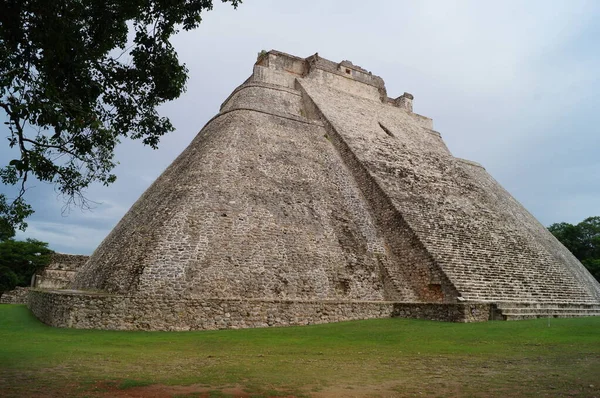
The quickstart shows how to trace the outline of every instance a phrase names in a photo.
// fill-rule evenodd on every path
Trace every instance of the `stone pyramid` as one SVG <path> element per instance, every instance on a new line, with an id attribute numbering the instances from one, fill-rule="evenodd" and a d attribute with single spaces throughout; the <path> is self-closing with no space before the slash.
<path id="1" fill-rule="evenodd" d="M 477 163 L 453 157 L 429 118 L 413 113 L 411 94 L 389 99 L 382 79 L 348 61 L 336 63 L 314 55 L 305 59 L 272 50 L 258 58 L 252 75 L 225 100 L 218 115 L 211 119 L 192 142 L 139 199 L 78 272 L 69 291 L 33 291 L 30 296 L 30 307 L 43 321 L 60 326 L 171 330 L 299 324 L 396 315 L 465 321 L 502 317 L 600 315 L 600 286 L 578 260 Z"/>

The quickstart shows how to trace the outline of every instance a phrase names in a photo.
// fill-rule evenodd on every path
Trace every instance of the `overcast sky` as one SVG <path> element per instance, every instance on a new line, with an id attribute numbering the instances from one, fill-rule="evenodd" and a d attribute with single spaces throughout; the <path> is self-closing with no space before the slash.
<path id="1" fill-rule="evenodd" d="M 237 10 L 219 3 L 208 13 L 199 29 L 177 35 L 174 41 L 182 61 L 188 65 L 190 75 L 186 94 L 161 108 L 162 115 L 169 116 L 178 130 L 163 139 L 158 150 L 145 149 L 140 142 L 123 142 L 117 150 L 117 182 L 109 187 L 93 186 L 87 192 L 87 196 L 98 203 L 92 211 L 73 210 L 68 214 L 60 214 L 63 203 L 51 187 L 37 183 L 27 194 L 36 211 L 26 232 L 18 234 L 18 238 L 32 237 L 49 242 L 52 249 L 65 253 L 90 254 L 140 195 L 187 145 L 209 119 L 216 114 L 222 101 L 249 76 L 258 51 L 274 49 L 304 57 L 317 53 L 333 61 L 349 60 L 384 78 L 390 98 L 406 92 L 414 94 L 414 112 L 433 118 L 435 130 L 439 131 L 454 155 L 479 162 L 510 192 L 545 225 L 562 221 L 576 223 L 589 216 L 600 215 L 600 133 L 600 1 L 558 1 L 399 1 L 324 1 L 246 0 Z M 4 148 L 0 148 L 0 164 L 14 157 Z"/>

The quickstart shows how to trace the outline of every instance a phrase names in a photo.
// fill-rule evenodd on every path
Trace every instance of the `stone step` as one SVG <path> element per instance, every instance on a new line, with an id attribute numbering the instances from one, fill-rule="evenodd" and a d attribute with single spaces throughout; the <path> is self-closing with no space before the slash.
<path id="1" fill-rule="evenodd" d="M 596 300 L 588 299 L 589 300 L 575 299 L 572 296 L 551 298 L 547 297 L 525 296 L 515 297 L 497 296 L 467 295 L 463 294 L 462 297 L 467 301 L 491 303 L 500 303 L 498 302 L 515 303 L 532 302 L 554 304 L 576 305 L 580 304 L 593 305 L 599 304 Z"/>
<path id="2" fill-rule="evenodd" d="M 546 309 L 550 309 L 554 308 L 559 309 L 587 309 L 600 310 L 600 303 L 595 302 L 593 303 L 571 303 L 561 302 L 557 303 L 547 302 L 496 302 L 496 307 L 505 310 L 517 308 L 525 308 Z"/>
<path id="3" fill-rule="evenodd" d="M 531 291 L 533 293 L 564 295 L 587 296 L 590 294 L 586 290 L 570 289 L 557 289 L 546 287 L 542 287 L 538 286 L 534 287 L 528 286 L 519 286 L 521 287 L 508 286 L 504 287 L 496 284 L 484 285 L 465 285 L 455 284 L 460 291 L 465 293 L 478 293 L 480 294 L 486 292 L 514 292 Z"/>
<path id="4" fill-rule="evenodd" d="M 463 292 L 462 297 L 471 301 L 493 301 L 495 302 L 502 301 L 525 302 L 523 301 L 538 302 L 556 302 L 579 303 L 585 302 L 586 303 L 593 303 L 597 302 L 593 298 L 587 297 L 575 297 L 571 295 L 540 294 L 531 294 L 525 295 L 521 293 L 512 295 L 502 294 L 471 294 Z"/>
<path id="5" fill-rule="evenodd" d="M 487 299 L 492 299 L 499 302 L 508 301 L 530 302 L 559 301 L 574 303 L 598 303 L 598 299 L 589 295 L 579 295 L 551 292 L 525 292 L 521 291 L 516 295 L 508 295 L 501 291 L 477 291 L 459 290 L 464 298 Z M 506 300 L 502 298 L 506 296 Z"/>
<path id="6" fill-rule="evenodd" d="M 487 280 L 457 279 L 453 279 L 453 282 L 462 286 L 472 288 L 479 288 L 483 287 L 487 288 L 495 286 L 499 288 L 517 288 L 514 286 L 533 286 L 541 290 L 554 290 L 559 286 L 563 292 L 565 290 L 583 291 L 587 291 L 578 284 L 572 283 L 558 283 L 554 284 L 544 283 L 531 283 L 517 282 L 513 280 L 493 280 L 485 281 Z"/>
<path id="7" fill-rule="evenodd" d="M 509 293 L 514 292 L 531 291 L 532 293 L 551 294 L 577 296 L 588 296 L 589 294 L 587 290 L 581 289 L 556 288 L 541 286 L 532 287 L 526 286 L 504 286 L 492 283 L 488 285 L 483 284 L 479 285 L 473 284 L 467 285 L 463 285 L 455 283 L 459 291 L 466 293 L 502 292 L 506 292 Z"/>
<path id="8" fill-rule="evenodd" d="M 502 308 L 502 314 L 506 315 L 535 314 L 544 315 L 579 314 L 584 314 L 600 315 L 600 309 L 585 309 L 549 308 L 534 308 L 536 309 L 528 308 Z"/>
<path id="9" fill-rule="evenodd" d="M 521 276 L 512 274 L 508 277 L 506 272 L 501 274 L 487 273 L 483 276 L 479 276 L 479 278 L 475 279 L 471 276 L 467 274 L 450 274 L 449 276 L 453 281 L 476 282 L 476 281 L 493 283 L 499 281 L 510 283 L 514 282 L 521 283 L 533 283 L 537 280 L 531 277 Z M 576 281 L 571 279 L 551 278 L 547 278 L 540 282 L 551 286 L 555 284 L 559 285 L 563 285 L 580 286 Z"/>
<path id="10" fill-rule="evenodd" d="M 495 309 L 491 311 L 492 319 L 501 320 L 516 320 L 542 318 L 565 318 L 595 316 L 600 316 L 600 302 L 541 302 L 532 302 L 524 301 L 520 302 L 512 301 L 499 301 L 494 304 Z"/>
<path id="11" fill-rule="evenodd" d="M 508 281 L 512 280 L 516 280 L 522 282 L 535 281 L 535 277 L 531 275 L 527 274 L 508 274 L 504 272 L 488 272 L 483 275 L 479 274 L 475 274 L 476 278 L 475 280 L 483 281 L 490 280 L 494 280 L 497 278 Z M 452 273 L 452 271 L 449 275 L 450 278 L 458 280 L 473 280 L 468 273 Z M 575 280 L 569 279 L 561 280 L 559 276 L 554 278 L 550 277 L 551 278 L 545 278 L 543 282 L 551 283 L 552 282 L 556 283 L 561 282 L 576 284 Z M 479 272 L 483 272 L 481 269 Z M 495 279 L 489 278 L 491 277 Z"/>
<path id="12" fill-rule="evenodd" d="M 526 314 L 503 314 L 504 320 L 510 321 L 519 320 L 535 319 L 544 318 L 572 318 L 579 317 L 596 316 L 600 316 L 600 311 L 599 313 L 579 314 L 556 314 L 551 316 L 543 314 L 532 313 Z"/>

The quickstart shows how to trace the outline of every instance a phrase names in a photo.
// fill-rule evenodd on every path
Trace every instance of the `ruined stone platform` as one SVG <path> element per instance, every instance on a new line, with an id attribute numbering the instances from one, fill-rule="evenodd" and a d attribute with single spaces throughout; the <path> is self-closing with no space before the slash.
<path id="1" fill-rule="evenodd" d="M 18 287 L 13 290 L 4 292 L 0 298 L 0 304 L 27 304 L 27 299 L 29 291 L 29 287 Z"/>

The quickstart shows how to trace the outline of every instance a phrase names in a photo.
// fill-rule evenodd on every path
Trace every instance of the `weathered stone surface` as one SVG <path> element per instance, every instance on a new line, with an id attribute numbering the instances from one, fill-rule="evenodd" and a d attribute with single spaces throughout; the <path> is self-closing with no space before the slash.
<path id="1" fill-rule="evenodd" d="M 32 278 L 31 285 L 35 287 L 47 289 L 60 289 L 69 286 L 73 281 L 76 272 L 87 260 L 90 256 L 80 255 L 76 255 L 57 253 L 53 253 L 50 262 L 47 267 L 40 271 Z M 21 304 L 27 304 L 27 293 L 29 288 L 25 287 L 17 287 L 15 290 L 4 292 L 0 298 L 0 303 Z"/>
<path id="2" fill-rule="evenodd" d="M 496 320 L 516 320 L 542 318 L 563 318 L 593 316 L 600 316 L 600 304 L 580 304 L 560 302 L 549 303 L 531 302 L 497 302 L 492 305 L 490 312 L 491 319 Z"/>
<path id="3" fill-rule="evenodd" d="M 88 260 L 89 256 L 83 255 L 75 255 L 59 253 L 54 253 L 48 266 L 36 274 L 32 282 L 32 286 L 39 288 L 50 289 L 56 289 L 65 288 L 72 283 L 78 269 Z"/>
<path id="4" fill-rule="evenodd" d="M 4 292 L 0 297 L 0 304 L 27 304 L 27 301 L 29 289 L 28 287 L 18 287 L 13 290 Z"/>
<path id="5" fill-rule="evenodd" d="M 412 112 L 413 95 L 406 93 L 396 99 L 388 98 L 383 79 L 347 61 L 334 63 L 315 55 L 305 59 L 273 51 L 259 58 L 251 77 L 233 92 L 214 116 L 186 149 L 132 207 L 76 275 L 71 289 L 103 291 L 111 296 L 36 294 L 33 311 L 48 323 L 64 324 L 68 312 L 93 319 L 90 327 L 102 327 L 100 319 L 109 319 L 106 328 L 138 328 L 138 322 L 115 320 L 153 312 L 151 328 L 168 329 L 169 322 L 176 322 L 171 307 L 191 306 L 211 329 L 223 303 L 236 303 L 236 327 L 255 326 L 265 325 L 263 317 L 252 318 L 252 312 L 271 311 L 284 325 L 315 321 L 315 307 L 327 305 L 333 314 L 356 307 L 360 317 L 422 313 L 427 303 L 451 312 L 458 301 L 477 306 L 477 302 L 526 302 L 600 305 L 600 286 L 568 251 L 478 164 L 453 157 L 430 119 Z M 355 318 L 338 315 L 322 318 L 327 321 Z M 70 323 L 78 328 L 88 325 L 79 319 Z M 187 320 L 184 327 L 206 328 Z M 446 314 L 435 319 L 463 319 Z M 285 318 L 291 310 L 295 318 Z"/>
<path id="6" fill-rule="evenodd" d="M 148 297 L 111 295 L 72 291 L 54 291 L 33 289 L 30 293 L 29 302 L 30 309 L 42 321 L 52 326 L 88 329 L 135 330 L 165 330 L 174 331 L 287 326 L 317 324 L 352 320 L 397 317 L 427 319 L 440 321 L 469 322 L 486 321 L 489 317 L 490 305 L 470 303 L 443 304 L 429 303 L 398 303 L 383 301 L 348 301 L 229 299 L 209 299 L 177 298 L 162 296 Z"/>
<path id="7" fill-rule="evenodd" d="M 600 295 L 598 283 L 569 252 L 480 166 L 454 158 L 444 144 L 439 134 L 410 122 L 409 114 L 368 99 L 341 92 L 335 88 L 316 85 L 309 81 L 301 81 L 300 85 L 319 110 L 329 129 L 339 136 L 339 145 L 357 161 L 353 162 L 379 190 L 366 196 L 371 203 L 381 203 L 383 197 L 406 223 L 406 228 L 414 233 L 431 260 L 430 267 L 445 275 L 463 298 L 476 301 L 521 300 L 588 302 L 598 302 Z M 386 133 L 383 126 L 392 133 L 393 137 Z M 415 265 L 424 261 L 411 261 Z"/>

